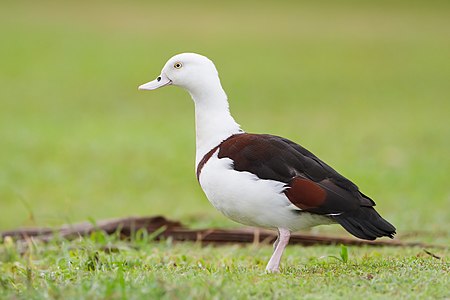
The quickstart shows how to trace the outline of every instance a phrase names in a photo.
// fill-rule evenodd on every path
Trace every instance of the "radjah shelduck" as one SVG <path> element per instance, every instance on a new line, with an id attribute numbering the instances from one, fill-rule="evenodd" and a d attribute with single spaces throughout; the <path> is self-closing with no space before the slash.
<path id="1" fill-rule="evenodd" d="M 188 91 L 195 103 L 196 149 L 196 175 L 202 189 L 213 206 L 230 219 L 243 224 L 277 230 L 278 237 L 274 245 L 274 252 L 266 267 L 267 272 L 279 272 L 280 260 L 292 232 L 322 224 L 338 223 L 350 233 L 358 238 L 370 240 L 385 236 L 392 238 L 396 230 L 394 226 L 380 216 L 374 208 L 375 202 L 360 191 L 358 187 L 303 147 L 285 138 L 266 134 L 253 134 L 244 132 L 230 114 L 227 96 L 221 85 L 217 69 L 211 60 L 204 56 L 192 53 L 182 53 L 169 59 L 156 79 L 140 86 L 140 90 L 152 90 L 171 85 L 181 87 Z"/>

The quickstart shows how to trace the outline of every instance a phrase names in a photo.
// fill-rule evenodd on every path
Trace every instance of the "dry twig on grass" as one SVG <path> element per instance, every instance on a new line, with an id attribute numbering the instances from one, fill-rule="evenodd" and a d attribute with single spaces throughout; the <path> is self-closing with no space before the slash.
<path id="1" fill-rule="evenodd" d="M 152 217 L 131 217 L 98 221 L 94 224 L 88 222 L 84 222 L 71 225 L 64 225 L 58 228 L 23 228 L 1 232 L 2 238 L 9 236 L 18 239 L 25 239 L 30 237 L 34 237 L 45 241 L 49 241 L 56 236 L 69 239 L 87 235 L 95 231 L 103 231 L 108 234 L 119 233 L 124 238 L 129 237 L 136 231 L 144 229 L 150 234 L 155 234 L 155 239 L 158 240 L 171 238 L 174 241 L 191 241 L 210 244 L 251 243 L 274 243 L 277 234 L 273 231 L 249 228 L 237 229 L 189 229 L 177 221 L 172 221 L 160 216 L 154 216 Z M 350 238 L 332 237 L 302 234 L 293 234 L 290 240 L 290 244 L 298 244 L 306 246 L 317 245 L 329 245 L 333 244 L 354 245 L 391 246 L 410 247 L 414 246 L 423 247 L 441 247 L 419 243 L 408 243 L 397 241 L 369 241 Z"/>

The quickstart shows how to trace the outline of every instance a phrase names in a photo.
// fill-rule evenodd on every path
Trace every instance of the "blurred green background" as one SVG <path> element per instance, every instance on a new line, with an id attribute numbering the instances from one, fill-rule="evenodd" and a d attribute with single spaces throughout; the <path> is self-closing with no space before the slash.
<path id="1" fill-rule="evenodd" d="M 398 227 L 400 237 L 411 235 L 423 239 L 448 238 L 450 197 L 450 1 L 332 1 L 312 2 L 290 1 L 209 2 L 193 1 L 2 1 L 0 12 L 0 230 L 29 225 L 53 225 L 90 219 L 159 214 L 179 219 L 192 226 L 238 226 L 216 212 L 204 196 L 195 178 L 194 167 L 195 142 L 193 104 L 186 92 L 173 87 L 151 92 L 138 91 L 137 86 L 155 78 L 168 58 L 180 52 L 198 52 L 211 58 L 217 66 L 235 118 L 249 132 L 278 134 L 299 142 L 355 182 L 377 202 L 379 211 Z M 342 232 L 336 227 L 313 230 Z"/>

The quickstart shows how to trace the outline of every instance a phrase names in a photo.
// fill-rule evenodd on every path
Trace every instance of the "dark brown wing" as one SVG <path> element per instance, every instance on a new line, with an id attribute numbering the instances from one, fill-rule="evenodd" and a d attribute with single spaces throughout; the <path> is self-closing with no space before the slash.
<path id="1" fill-rule="evenodd" d="M 251 172 L 260 178 L 274 180 L 286 183 L 287 188 L 285 193 L 292 203 L 303 210 L 307 210 L 319 214 L 335 214 L 357 209 L 362 205 L 369 206 L 375 206 L 374 202 L 360 193 L 357 186 L 334 170 L 306 149 L 286 139 L 270 135 L 246 134 L 239 134 L 228 139 L 220 145 L 219 158 L 227 157 L 233 160 L 235 170 Z"/>
<path id="2" fill-rule="evenodd" d="M 232 136 L 223 142 L 219 147 L 218 158 L 226 157 L 232 159 L 235 171 L 245 171 L 250 172 L 262 179 L 274 180 L 286 183 L 285 194 L 290 201 L 301 210 L 316 214 L 327 215 L 332 217 L 351 233 L 361 238 L 372 239 L 384 235 L 392 236 L 395 228 L 379 216 L 373 208 L 376 204 L 370 198 L 361 193 L 356 185 L 341 175 L 306 149 L 291 141 L 283 138 L 271 135 L 248 134 L 244 133 Z M 368 218 L 365 214 L 361 215 L 361 208 L 368 208 L 364 212 L 370 215 L 375 214 L 387 224 L 381 224 L 382 230 L 373 229 L 371 233 L 361 233 L 363 227 L 367 227 L 361 220 L 353 222 L 354 218 Z"/>

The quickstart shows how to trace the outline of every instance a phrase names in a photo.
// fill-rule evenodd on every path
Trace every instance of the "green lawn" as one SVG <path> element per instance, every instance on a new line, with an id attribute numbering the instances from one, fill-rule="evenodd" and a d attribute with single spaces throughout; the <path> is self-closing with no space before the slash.
<path id="1" fill-rule="evenodd" d="M 173 87 L 151 92 L 137 92 L 137 86 L 155 78 L 168 58 L 177 53 L 190 51 L 205 54 L 216 62 L 236 120 L 248 131 L 282 135 L 302 144 L 359 185 L 362 191 L 377 202 L 379 211 L 398 228 L 398 239 L 449 245 L 450 169 L 450 5 L 445 1 L 343 1 L 307 2 L 231 1 L 220 5 L 198 1 L 158 1 L 34 2 L 22 0 L 1 3 L 0 15 L 0 231 L 21 226 L 54 225 L 91 219 L 162 214 L 193 227 L 218 226 L 225 227 L 238 226 L 216 212 L 200 190 L 194 174 L 194 127 L 193 104 L 186 92 Z M 108 243 L 121 245 L 121 251 L 112 253 L 99 252 L 101 265 L 90 268 L 85 267 L 103 242 L 81 241 L 30 245 L 0 243 L 0 298 L 57 298 L 66 295 L 73 298 L 137 298 L 145 294 L 170 298 L 251 297 L 297 297 L 305 293 L 309 298 L 352 297 L 380 298 L 385 297 L 449 298 L 448 250 L 435 250 L 444 258 L 436 260 L 419 249 L 350 248 L 350 261 L 346 264 L 320 256 L 339 254 L 339 247 L 289 247 L 282 263 L 284 270 L 280 275 L 263 275 L 264 265 L 270 255 L 271 246 L 201 248 L 193 244 L 122 243 L 113 238 Z M 340 227 L 331 226 L 312 229 L 318 233 L 347 235 Z"/>
<path id="2" fill-rule="evenodd" d="M 340 299 L 443 299 L 449 296 L 448 290 L 450 266 L 444 261 L 430 257 L 419 249 L 367 248 L 350 247 L 347 264 L 329 256 L 339 256 L 338 247 L 287 247 L 281 274 L 264 274 L 264 267 L 271 254 L 271 246 L 252 246 L 202 247 L 194 243 L 173 244 L 169 241 L 154 244 L 146 239 L 134 240 L 131 244 L 120 242 L 114 237 L 105 237 L 101 234 L 96 234 L 89 238 L 75 242 L 58 241 L 45 246 L 37 243 L 26 246 L 6 243 L 2 246 L 0 272 L 0 298 L 16 297 L 26 299 L 40 299 L 44 298 L 59 299 L 153 299 L 157 298 L 176 299 L 245 299 L 250 298 L 267 299 Z M 21 256 L 15 249 L 27 249 Z M 440 251 L 439 255 L 450 253 Z"/>

